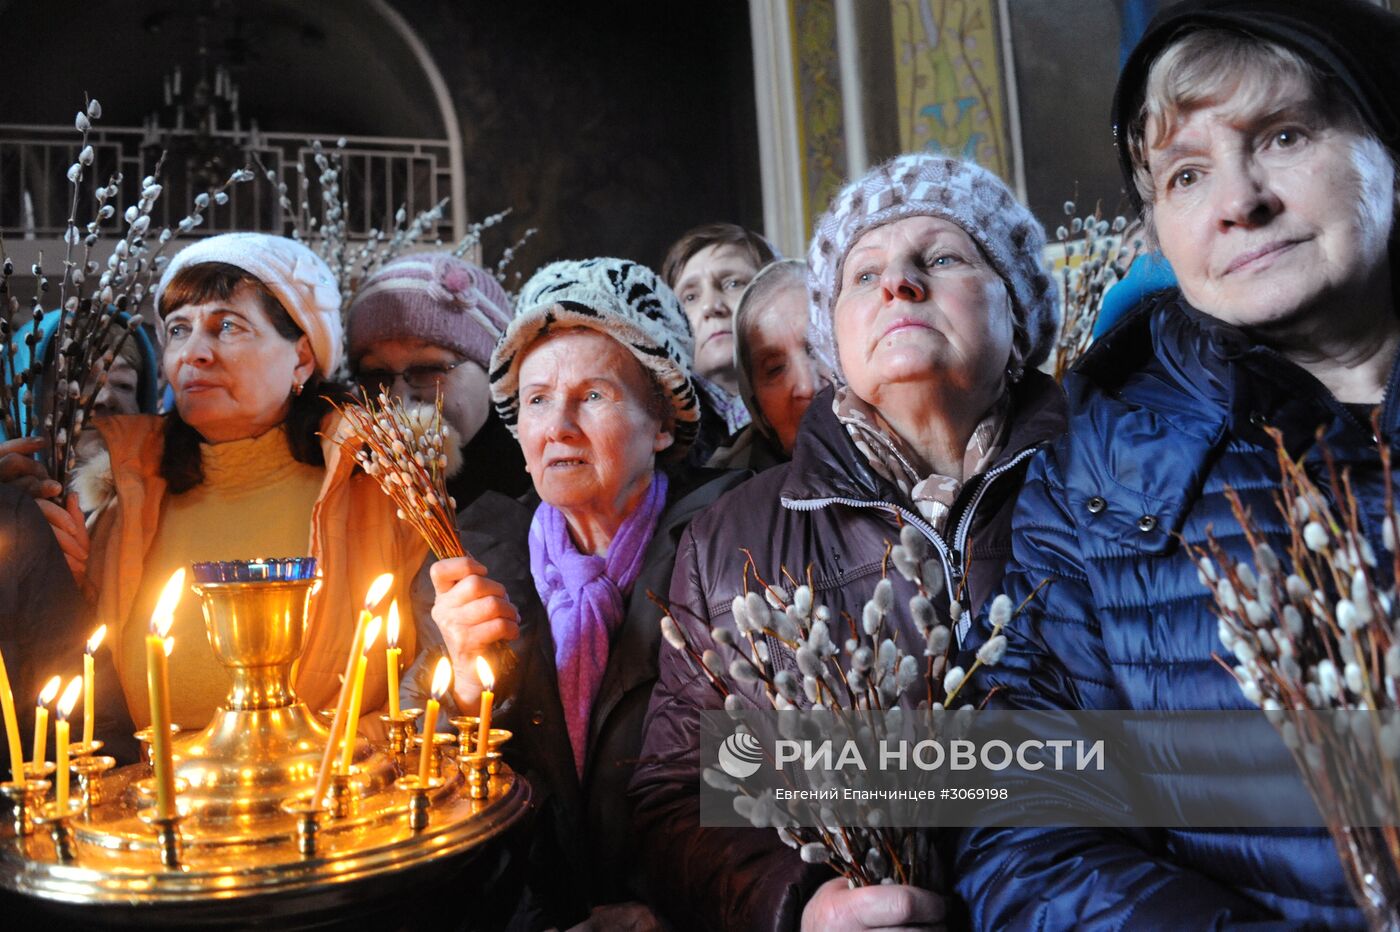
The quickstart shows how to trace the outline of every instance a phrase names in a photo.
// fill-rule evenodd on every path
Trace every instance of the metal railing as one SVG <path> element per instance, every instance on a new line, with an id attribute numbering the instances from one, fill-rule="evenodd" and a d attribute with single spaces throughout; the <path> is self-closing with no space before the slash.
<path id="1" fill-rule="evenodd" d="M 218 185 L 252 156 L 285 183 L 294 208 L 300 199 L 296 166 L 300 161 L 310 181 L 311 216 L 321 216 L 319 173 L 306 135 L 268 132 L 216 132 L 204 138 L 197 150 L 194 131 L 161 130 L 154 134 L 137 127 L 95 127 L 89 137 L 95 157 L 82 186 L 76 218 L 80 227 L 93 217 L 92 182 L 102 183 L 117 170 L 124 176 L 114 203 L 119 214 L 138 198 L 142 178 L 153 173 L 163 151 L 167 153 L 161 172 L 162 195 L 152 216 L 152 227 L 174 226 L 190 211 L 195 195 Z M 341 155 L 340 199 L 346 209 L 350 239 L 366 239 L 372 229 L 392 229 L 395 212 L 404 206 L 410 219 L 449 195 L 452 185 L 448 142 L 441 140 L 345 135 L 346 146 L 336 151 L 336 136 L 321 140 L 324 147 Z M 78 154 L 78 136 L 71 126 L 0 124 L 0 235 L 9 243 L 26 240 L 62 241 L 73 194 L 65 173 Z M 255 165 L 259 176 L 253 183 L 231 187 L 229 204 L 206 211 L 205 222 L 189 235 L 202 236 L 238 230 L 287 234 L 293 228 L 276 191 Z M 427 236 L 450 242 L 454 233 L 450 210 Z"/>

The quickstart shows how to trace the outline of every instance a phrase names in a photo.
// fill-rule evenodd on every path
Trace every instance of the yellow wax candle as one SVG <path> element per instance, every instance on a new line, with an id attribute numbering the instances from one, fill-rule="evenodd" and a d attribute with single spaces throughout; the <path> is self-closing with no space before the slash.
<path id="1" fill-rule="evenodd" d="M 69 717 L 85 682 L 82 677 L 74 677 L 65 690 L 57 706 L 57 718 L 55 724 L 56 746 L 56 809 L 62 815 L 68 810 L 70 784 L 69 763 L 69 752 L 70 732 Z"/>
<path id="2" fill-rule="evenodd" d="M 108 627 L 104 624 L 94 631 L 87 643 L 84 655 L 83 720 L 83 743 L 90 746 L 94 739 L 94 685 L 95 681 L 94 658 L 95 653 L 105 637 Z"/>
<path id="3" fill-rule="evenodd" d="M 23 754 L 18 719 L 15 708 L 12 689 L 9 680 L 2 653 L 0 653 L 0 710 L 3 714 L 4 725 L 8 746 L 10 763 L 11 781 L 23 782 Z"/>
<path id="4" fill-rule="evenodd" d="M 147 681 L 152 733 L 152 759 L 157 800 L 156 814 L 159 819 L 173 819 L 176 814 L 175 788 L 170 729 L 171 722 L 169 688 L 167 635 L 172 624 L 174 610 L 183 592 L 185 571 L 183 567 L 176 570 L 162 591 L 150 623 L 150 632 L 146 639 Z"/>
<path id="5" fill-rule="evenodd" d="M 391 717 L 396 718 L 401 714 L 399 696 L 399 667 L 401 652 L 398 645 L 400 618 L 396 599 L 390 605 L 388 616 L 386 660 L 389 712 Z"/>
<path id="6" fill-rule="evenodd" d="M 61 684 L 60 676 L 54 676 L 48 681 L 38 697 L 36 709 L 33 744 L 33 762 L 41 768 L 46 760 L 47 746 L 48 714 L 48 707 L 57 698 Z"/>
<path id="7" fill-rule="evenodd" d="M 490 749 L 489 739 L 491 728 L 491 720 L 493 700 L 494 675 L 489 665 L 482 656 L 475 659 L 478 676 L 483 686 L 480 705 L 480 719 L 477 748 L 477 754 L 486 755 Z"/>
<path id="8" fill-rule="evenodd" d="M 340 745 L 339 741 L 348 708 L 353 677 L 357 663 L 363 652 L 361 648 L 364 631 L 371 618 L 371 609 L 381 601 L 392 585 L 394 578 L 392 574 L 383 574 L 375 579 L 366 595 L 365 606 L 360 613 L 352 641 L 335 713 L 312 796 L 313 802 L 318 805 L 324 800 L 332 769 Z"/>
<path id="9" fill-rule="evenodd" d="M 445 656 L 438 660 L 432 682 L 432 696 L 427 705 L 425 712 L 419 767 L 420 786 L 426 787 L 430 778 L 432 749 L 440 707 L 440 701 L 450 688 L 452 680 L 452 672 L 451 663 Z"/>
<path id="10" fill-rule="evenodd" d="M 363 696 L 363 687 L 369 653 L 378 637 L 383 622 L 377 615 L 369 623 L 364 631 L 361 652 L 356 665 L 350 700 L 347 709 L 347 717 L 345 725 L 345 738 L 342 755 L 341 768 L 342 772 L 348 774 L 351 769 Z"/>

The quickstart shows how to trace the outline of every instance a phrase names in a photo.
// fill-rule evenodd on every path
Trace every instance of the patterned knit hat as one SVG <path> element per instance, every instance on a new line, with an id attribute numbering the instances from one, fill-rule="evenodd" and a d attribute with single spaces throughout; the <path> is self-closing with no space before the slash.
<path id="1" fill-rule="evenodd" d="M 1034 368 L 1046 359 L 1060 321 L 1059 297 L 1042 259 L 1045 243 L 1043 227 L 995 175 L 975 164 L 928 154 L 910 154 L 894 158 L 847 185 L 833 201 L 827 213 L 818 221 L 809 251 L 809 286 L 812 292 L 810 333 L 814 349 L 833 372 L 841 374 L 834 333 L 834 308 L 839 292 L 845 258 L 862 234 L 878 226 L 913 216 L 935 216 L 957 224 L 976 242 L 1006 284 L 1013 308 L 1014 344 L 1025 367 Z"/>
<path id="2" fill-rule="evenodd" d="M 669 395 L 675 412 L 675 442 L 667 456 L 680 456 L 692 445 L 698 429 L 700 412 L 692 380 L 693 338 L 685 315 L 672 291 L 647 267 L 625 259 L 597 258 L 588 260 L 555 262 L 541 269 L 524 285 L 517 303 L 517 313 L 491 356 L 490 381 L 493 400 L 504 423 L 518 437 L 519 388 L 518 367 L 524 352 L 548 331 L 574 327 L 588 327 L 614 338 L 630 350 L 646 370 Z"/>
<path id="3" fill-rule="evenodd" d="M 487 369 L 492 349 L 511 319 L 510 298 L 493 275 L 446 252 L 405 255 L 382 266 L 362 284 L 347 312 L 348 355 L 353 362 L 368 351 L 370 345 L 380 340 L 415 339 L 446 348 Z"/>

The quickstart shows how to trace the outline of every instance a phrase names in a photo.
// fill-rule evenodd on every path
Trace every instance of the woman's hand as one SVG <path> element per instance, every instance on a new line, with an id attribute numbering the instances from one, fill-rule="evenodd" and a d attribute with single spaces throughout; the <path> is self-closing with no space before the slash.
<path id="1" fill-rule="evenodd" d="M 37 500 L 38 507 L 50 525 L 67 562 L 74 579 L 81 587 L 84 583 L 90 547 L 90 540 L 83 515 L 77 501 L 77 495 L 71 493 L 67 496 L 65 508 L 45 499 Z"/>
<path id="2" fill-rule="evenodd" d="M 0 482 L 11 483 L 37 499 L 55 498 L 62 493 L 62 485 L 50 478 L 43 465 L 32 456 L 43 448 L 45 440 L 39 437 L 24 437 L 0 442 Z"/>
<path id="3" fill-rule="evenodd" d="M 930 891 L 917 887 L 902 885 L 886 885 L 850 888 L 845 878 L 835 878 L 822 885 L 803 909 L 801 925 L 802 932 L 856 932 L 873 929 L 940 929 L 945 910 L 943 899 Z"/>
<path id="4" fill-rule="evenodd" d="M 435 592 L 432 617 L 443 637 L 454 672 L 453 689 L 460 711 L 471 715 L 480 698 L 482 687 L 475 670 L 475 660 L 483 650 L 495 643 L 512 640 L 519 634 L 519 616 L 502 585 L 486 576 L 486 567 L 469 557 L 459 557 L 436 562 L 429 569 Z"/>

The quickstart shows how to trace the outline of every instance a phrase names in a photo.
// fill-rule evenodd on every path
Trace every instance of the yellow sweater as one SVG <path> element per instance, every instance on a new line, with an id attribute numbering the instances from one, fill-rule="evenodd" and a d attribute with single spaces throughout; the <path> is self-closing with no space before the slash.
<path id="1" fill-rule="evenodd" d="M 160 590 L 174 570 L 192 562 L 308 555 L 312 510 L 324 481 L 325 469 L 295 461 L 280 426 L 255 438 L 201 446 L 204 482 L 186 493 L 167 496 L 163 502 L 159 525 L 147 555 L 139 591 L 115 657 L 127 703 L 137 727 L 149 725 L 144 638 Z M 173 720 L 187 730 L 204 727 L 226 694 L 230 679 L 210 648 L 199 598 L 187 591 L 176 610 L 171 634 L 176 643 L 169 662 Z"/>

